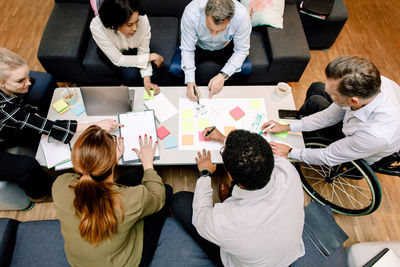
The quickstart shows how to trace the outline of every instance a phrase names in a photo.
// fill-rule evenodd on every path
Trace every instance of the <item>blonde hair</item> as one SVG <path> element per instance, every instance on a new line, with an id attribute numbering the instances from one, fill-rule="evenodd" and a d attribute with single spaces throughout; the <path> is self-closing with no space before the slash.
<path id="1" fill-rule="evenodd" d="M 18 55 L 7 49 L 2 47 L 0 47 L 0 81 L 5 81 L 9 77 L 9 73 L 10 71 L 26 65 L 26 63 L 24 59 Z"/>
<path id="2" fill-rule="evenodd" d="M 117 161 L 116 150 L 116 144 L 113 137 L 104 130 L 97 126 L 92 125 L 80 135 L 72 149 L 71 159 L 76 172 L 82 175 L 76 185 L 69 187 L 74 189 L 75 197 L 73 204 L 75 208 L 75 214 L 80 219 L 79 230 L 82 238 L 92 245 L 97 245 L 104 239 L 110 239 L 113 234 L 117 232 L 119 222 L 115 210 L 119 212 L 122 222 L 124 214 L 122 202 L 116 195 L 119 193 L 111 187 L 116 183 L 103 181 L 112 174 Z"/>

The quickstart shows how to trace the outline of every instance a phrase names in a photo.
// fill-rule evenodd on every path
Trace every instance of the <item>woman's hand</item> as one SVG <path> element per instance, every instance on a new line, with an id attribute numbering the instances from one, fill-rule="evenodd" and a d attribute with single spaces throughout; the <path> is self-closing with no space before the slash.
<path id="1" fill-rule="evenodd" d="M 121 158 L 124 152 L 124 146 L 123 137 L 119 138 L 121 137 L 114 136 L 116 143 L 116 151 L 117 161 Z"/>
<path id="2" fill-rule="evenodd" d="M 154 91 L 154 95 L 156 95 L 160 93 L 160 89 L 158 85 L 151 82 L 151 80 L 149 76 L 145 76 L 143 81 L 144 83 L 144 87 L 150 97 L 151 93 L 150 90 L 152 90 Z"/>
<path id="3" fill-rule="evenodd" d="M 142 162 L 143 168 L 145 170 L 153 168 L 153 161 L 158 141 L 156 141 L 153 147 L 152 142 L 152 137 L 151 135 L 148 139 L 147 134 L 143 137 L 143 141 L 141 136 L 139 136 L 139 140 L 140 150 L 136 148 L 131 149 L 134 150 L 138 156 L 141 162 Z"/>
<path id="4" fill-rule="evenodd" d="M 164 60 L 163 56 L 160 55 L 156 53 L 150 53 L 149 57 L 149 61 L 153 62 L 156 66 L 158 68 L 160 68 L 163 64 Z"/>

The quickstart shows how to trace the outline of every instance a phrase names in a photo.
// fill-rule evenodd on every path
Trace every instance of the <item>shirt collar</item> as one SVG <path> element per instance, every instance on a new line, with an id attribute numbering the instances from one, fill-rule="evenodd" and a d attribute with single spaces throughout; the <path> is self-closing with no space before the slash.
<path id="1" fill-rule="evenodd" d="M 380 104 L 382 101 L 383 96 L 381 91 L 371 102 L 357 110 L 353 111 L 352 111 L 350 107 L 345 107 L 345 109 L 351 112 L 352 112 L 353 116 L 364 122 L 366 122 L 370 116 L 376 109 Z"/>
<path id="2" fill-rule="evenodd" d="M 15 104 L 19 102 L 19 101 L 18 97 L 16 97 L 10 96 L 5 93 L 1 90 L 0 91 L 0 103 L 6 103 Z"/>
<path id="3" fill-rule="evenodd" d="M 249 190 L 241 189 L 239 186 L 235 185 L 232 192 L 232 197 L 239 199 L 244 199 L 249 197 L 254 198 L 254 197 L 265 196 L 273 187 L 275 182 L 275 178 L 274 175 L 271 175 L 271 178 L 267 185 L 260 189 L 254 190 Z"/>

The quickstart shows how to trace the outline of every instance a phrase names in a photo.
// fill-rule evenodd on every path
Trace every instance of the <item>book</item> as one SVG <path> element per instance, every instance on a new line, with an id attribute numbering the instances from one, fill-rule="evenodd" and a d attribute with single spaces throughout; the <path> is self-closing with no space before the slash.
<path id="1" fill-rule="evenodd" d="M 71 159 L 71 149 L 69 144 L 65 144 L 61 142 L 57 142 L 51 143 L 48 142 L 48 136 L 42 135 L 40 142 L 45 157 L 46 163 L 48 168 L 52 168 L 63 164 L 70 161 Z"/>
<path id="2" fill-rule="evenodd" d="M 154 97 L 154 99 L 143 102 L 147 109 L 154 110 L 156 119 L 157 119 L 160 124 L 165 122 L 167 120 L 174 116 L 179 112 L 166 96 L 162 93 L 160 93 Z"/>
<path id="3" fill-rule="evenodd" d="M 152 145 L 157 141 L 157 137 L 155 119 L 153 110 L 146 110 L 144 111 L 130 112 L 117 115 L 119 123 L 123 124 L 125 126 L 119 128 L 120 136 L 124 138 L 123 140 L 125 148 L 124 153 L 122 159 L 123 163 L 136 163 L 140 162 L 140 161 L 136 153 L 133 149 L 134 147 L 140 150 L 139 137 L 140 135 L 143 141 L 147 133 L 147 138 L 152 137 Z M 160 160 L 160 154 L 158 144 L 157 145 L 154 160 Z"/>

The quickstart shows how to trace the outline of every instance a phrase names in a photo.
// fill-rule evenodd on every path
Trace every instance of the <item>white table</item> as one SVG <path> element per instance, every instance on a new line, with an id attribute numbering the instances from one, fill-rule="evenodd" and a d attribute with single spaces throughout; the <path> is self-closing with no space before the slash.
<path id="1" fill-rule="evenodd" d="M 267 120 L 273 119 L 279 122 L 278 109 L 295 109 L 293 97 L 291 93 L 281 98 L 277 98 L 274 94 L 275 86 L 225 86 L 223 90 L 217 95 L 213 97 L 218 98 L 264 98 L 267 115 Z M 191 165 L 195 164 L 195 157 L 198 151 L 184 151 L 177 148 L 165 149 L 161 140 L 159 145 L 160 153 L 160 159 L 154 162 L 155 165 Z M 107 118 L 117 119 L 116 116 L 87 116 L 85 112 L 77 118 L 70 110 L 61 116 L 50 106 L 48 114 L 48 118 L 52 120 L 61 119 L 73 119 L 82 122 L 89 122 L 101 120 Z M 179 108 L 179 98 L 186 98 L 186 87 L 161 87 L 161 90 L 178 110 Z M 282 142 L 286 143 L 292 147 L 299 148 L 304 148 L 304 143 L 301 134 L 289 134 L 286 141 L 272 135 L 272 141 Z M 144 87 L 130 87 L 129 90 L 135 90 L 134 111 L 140 111 L 145 109 L 142 98 Z M 179 136 L 178 120 L 178 114 L 161 124 L 171 131 L 171 135 Z M 61 95 L 65 88 L 57 88 L 54 92 L 52 102 L 53 103 L 61 98 Z M 42 166 L 46 165 L 41 147 L 39 147 L 36 158 Z M 212 160 L 216 163 L 222 163 L 222 159 L 219 151 L 212 151 Z M 202 98 L 208 97 L 208 91 L 207 87 L 199 87 Z M 79 95 L 78 103 L 83 102 L 79 91 Z M 157 121 L 157 127 L 159 126 Z"/>

